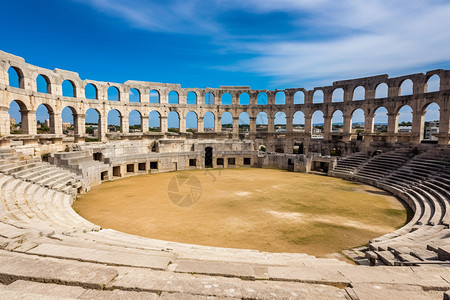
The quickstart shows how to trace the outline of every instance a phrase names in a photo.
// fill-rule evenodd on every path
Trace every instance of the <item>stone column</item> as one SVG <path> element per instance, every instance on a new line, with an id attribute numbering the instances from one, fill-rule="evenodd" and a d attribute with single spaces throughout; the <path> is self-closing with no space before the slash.
<path id="1" fill-rule="evenodd" d="M 332 116 L 324 116 L 324 126 L 323 139 L 326 140 L 331 140 L 332 124 Z"/>
<path id="2" fill-rule="evenodd" d="M 305 134 L 311 136 L 312 128 L 312 114 L 308 113 L 310 114 L 305 113 Z"/>
<path id="3" fill-rule="evenodd" d="M 75 114 L 73 115 L 74 123 L 74 135 L 77 136 L 84 136 L 85 134 L 85 120 L 86 114 Z"/>
<path id="4" fill-rule="evenodd" d="M 294 103 L 294 93 L 290 92 L 285 92 L 286 98 L 286 105 L 293 105 Z"/>
<path id="5" fill-rule="evenodd" d="M 197 132 L 204 132 L 204 119 L 203 117 L 199 117 L 197 123 Z"/>
<path id="6" fill-rule="evenodd" d="M 149 130 L 149 115 L 144 115 L 144 113 L 141 117 L 141 131 L 145 133 L 146 132 Z"/>
<path id="7" fill-rule="evenodd" d="M 22 133 L 24 134 L 33 135 L 37 133 L 36 118 L 36 111 L 34 110 L 20 110 L 21 116 L 21 125 Z"/>
<path id="8" fill-rule="evenodd" d="M 61 113 L 50 112 L 49 115 L 50 134 L 61 135 L 63 134 L 62 129 L 62 118 Z"/>
<path id="9" fill-rule="evenodd" d="M 221 117 L 217 117 L 217 120 L 214 120 L 214 131 L 217 132 L 221 132 L 222 128 L 221 127 Z"/>
<path id="10" fill-rule="evenodd" d="M 120 120 L 120 127 L 121 133 L 128 134 L 129 132 L 129 121 L 128 117 L 126 117 L 122 115 L 119 116 Z"/>
<path id="11" fill-rule="evenodd" d="M 274 124 L 275 118 L 275 117 L 270 114 L 270 116 L 268 113 L 268 132 L 275 132 Z"/>
<path id="12" fill-rule="evenodd" d="M 448 145 L 450 141 L 450 135 L 449 137 L 450 127 L 450 109 L 442 109 L 441 107 L 440 115 L 439 138 L 438 142 L 439 144 Z"/>
<path id="13" fill-rule="evenodd" d="M 293 130 L 293 115 L 289 114 L 286 114 L 286 132 L 292 132 Z"/>
<path id="14" fill-rule="evenodd" d="M 369 134 L 373 133 L 374 131 L 374 120 L 375 114 L 373 113 L 374 114 L 367 115 L 365 119 L 364 133 Z"/>
<path id="15" fill-rule="evenodd" d="M 253 93 L 249 93 L 250 101 L 250 105 L 257 105 L 257 94 Z"/>
<path id="16" fill-rule="evenodd" d="M 392 143 L 396 142 L 397 139 L 396 134 L 398 130 L 398 119 L 399 113 L 388 113 L 388 122 L 387 133 L 388 139 L 387 137 L 387 142 Z"/>
<path id="17" fill-rule="evenodd" d="M 106 136 L 108 124 L 107 126 L 107 117 L 100 114 L 99 113 L 98 126 L 98 139 L 103 142 L 107 140 Z"/>
<path id="18" fill-rule="evenodd" d="M 232 130 L 233 134 L 233 138 L 238 137 L 239 133 L 239 117 L 233 117 L 233 126 Z"/>
<path id="19" fill-rule="evenodd" d="M 343 134 L 342 141 L 350 141 L 352 132 L 352 114 L 346 114 L 348 115 L 343 115 Z"/>
<path id="20" fill-rule="evenodd" d="M 272 91 L 267 91 L 269 92 L 266 92 L 268 98 L 267 103 L 269 105 L 275 105 L 275 100 L 276 102 L 275 96 L 276 98 L 276 92 Z"/>
<path id="21" fill-rule="evenodd" d="M 249 133 L 251 134 L 255 134 L 256 132 L 256 117 L 252 117 L 248 118 L 250 119 L 250 124 Z"/>
<path id="22" fill-rule="evenodd" d="M 414 111 L 413 114 L 412 127 L 411 138 L 410 142 L 415 144 L 419 144 L 423 138 L 424 136 L 424 116 L 426 112 L 426 111 L 421 112 L 419 111 Z"/>
<path id="23" fill-rule="evenodd" d="M 0 106 L 0 136 L 9 135 L 10 133 L 10 116 L 8 112 L 9 108 L 6 106 Z"/>
<path id="24" fill-rule="evenodd" d="M 186 117 L 181 115 L 179 112 L 179 132 L 183 132 L 182 133 L 186 132 Z"/>
<path id="25" fill-rule="evenodd" d="M 161 114 L 160 119 L 160 129 L 162 133 L 167 133 L 168 131 L 168 117 L 166 116 L 162 116 Z"/>

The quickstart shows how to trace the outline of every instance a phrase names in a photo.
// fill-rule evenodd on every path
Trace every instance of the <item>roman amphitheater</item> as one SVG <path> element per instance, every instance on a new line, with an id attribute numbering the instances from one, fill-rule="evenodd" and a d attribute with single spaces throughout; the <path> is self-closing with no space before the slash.
<path id="1" fill-rule="evenodd" d="M 0 299 L 63 298 L 148 298 L 191 299 L 215 298 L 270 299 L 277 298 L 338 299 L 450 299 L 450 71 L 441 69 L 393 78 L 383 75 L 335 82 L 331 85 L 308 90 L 297 88 L 282 90 L 253 90 L 249 87 L 185 88 L 177 84 L 131 81 L 122 84 L 81 79 L 77 73 L 59 69 L 51 70 L 28 64 L 20 57 L 0 51 L 0 208 L 1 212 L 0 233 Z M 206 175 L 220 182 L 220 172 L 232 182 L 235 172 L 242 172 L 242 178 L 254 176 L 258 170 L 271 172 L 264 185 L 269 186 L 280 171 L 287 178 L 349 184 L 371 191 L 373 195 L 391 195 L 407 217 L 397 220 L 401 225 L 380 236 L 368 237 L 361 243 L 331 255 L 315 255 L 293 251 L 271 251 L 176 241 L 168 236 L 146 237 L 104 227 L 82 218 L 71 206 L 101 188 L 114 194 L 114 187 L 120 184 L 126 188 L 129 179 L 181 178 L 177 174 L 197 174 L 200 180 L 187 182 L 187 187 L 159 185 L 152 194 L 171 197 L 173 209 L 188 210 L 207 202 L 207 190 L 202 188 L 201 176 Z M 425 111 L 431 103 L 439 107 L 439 130 L 426 137 Z M 406 106 L 412 108 L 412 122 L 409 132 L 399 131 L 399 111 Z M 49 114 L 48 131 L 42 131 L 35 112 L 43 106 Z M 380 131 L 374 119 L 379 107 L 387 109 L 387 127 Z M 376 211 L 376 202 L 366 201 L 363 211 L 367 219 Z M 364 120 L 357 129 L 352 119 L 356 110 L 363 110 Z M 62 110 L 69 108 L 74 123 L 65 128 Z M 343 122 L 337 131 L 332 120 L 336 111 L 342 112 Z M 86 123 L 88 111 L 94 112 L 99 120 L 95 126 Z M 429 78 L 439 78 L 439 88 L 433 92 L 428 89 Z M 197 125 L 194 130 L 185 124 L 187 114 L 193 115 Z M 14 105 L 19 108 L 20 121 L 13 122 L 10 113 Z M 119 124 L 112 126 L 108 120 L 111 111 L 118 115 Z M 323 122 L 318 127 L 312 116 L 319 111 L 323 114 Z M 139 115 L 139 126 L 131 127 L 130 114 Z M 178 123 L 176 130 L 170 128 L 169 115 L 175 115 Z M 402 91 L 405 82 L 412 82 L 412 92 L 406 95 Z M 342 101 L 334 101 L 334 91 L 343 90 Z M 299 112 L 305 117 L 300 127 L 294 119 Z M 155 208 L 163 224 L 171 220 Z M 137 91 L 138 101 L 130 101 L 130 90 Z M 38 88 L 37 77 L 45 80 L 45 90 Z M 213 222 L 220 222 L 220 213 L 208 217 Z M 112 88 L 118 92 L 113 102 L 108 94 Z M 240 116 L 248 116 L 249 124 L 240 124 Z M 287 120 L 281 125 L 275 121 L 278 114 Z M 382 216 L 375 220 L 382 225 L 389 219 Z M 343 234 L 335 238 L 345 242 L 350 236 Z M 359 88 L 365 96 L 358 99 L 354 95 Z M 194 92 L 196 101 L 188 101 L 189 92 Z M 17 84 L 12 84 L 11 72 L 17 75 Z M 129 197 L 122 202 L 124 213 L 128 205 Z M 150 125 L 152 116 L 156 116 L 158 125 Z M 380 86 L 386 86 L 386 94 L 380 95 Z M 94 89 L 93 96 L 87 96 L 87 88 Z M 292 196 L 298 192 L 295 187 L 288 191 Z M 224 124 L 225 115 L 229 115 L 230 124 Z M 281 92 L 283 103 L 275 101 Z M 323 95 L 321 101 L 315 101 L 318 93 Z M 265 95 L 267 101 L 262 104 L 260 95 Z M 64 91 L 65 84 L 70 86 L 69 94 Z M 258 119 L 263 112 L 267 122 Z M 153 210 L 148 204 L 140 210 Z M 283 203 L 275 197 L 272 202 Z M 149 101 L 155 94 L 157 101 Z M 301 222 L 296 229 L 302 231 Z"/>

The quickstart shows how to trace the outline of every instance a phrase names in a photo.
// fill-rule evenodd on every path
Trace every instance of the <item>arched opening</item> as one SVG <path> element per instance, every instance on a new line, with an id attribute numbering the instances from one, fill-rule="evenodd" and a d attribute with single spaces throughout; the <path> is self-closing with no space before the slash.
<path id="1" fill-rule="evenodd" d="M 324 122 L 323 112 L 319 110 L 318 110 L 314 112 L 312 116 L 312 130 L 311 132 L 312 138 L 317 138 L 315 139 L 322 138 L 323 138 Z"/>
<path id="2" fill-rule="evenodd" d="M 284 112 L 278 111 L 280 112 L 275 113 L 274 120 L 274 128 L 275 132 L 285 132 L 286 130 L 286 115 Z"/>
<path id="3" fill-rule="evenodd" d="M 407 134 L 412 132 L 412 126 L 413 112 L 411 107 L 407 105 L 403 105 L 399 110 L 398 123 L 398 127 L 397 132 Z"/>
<path id="4" fill-rule="evenodd" d="M 337 110 L 333 113 L 332 118 L 332 124 L 331 131 L 334 132 L 343 132 L 343 114 L 341 110 Z"/>
<path id="5" fill-rule="evenodd" d="M 375 93 L 375 98 L 387 98 L 388 96 L 388 85 L 385 83 L 381 83 L 377 85 Z"/>
<path id="6" fill-rule="evenodd" d="M 9 84 L 9 86 L 17 88 L 24 88 L 24 78 L 23 73 L 19 68 L 11 66 L 8 70 Z"/>
<path id="7" fill-rule="evenodd" d="M 186 131 L 191 132 L 197 132 L 198 128 L 198 118 L 197 114 L 193 111 L 189 111 L 186 115 Z"/>
<path id="8" fill-rule="evenodd" d="M 256 130 L 259 131 L 268 131 L 268 117 L 266 113 L 265 112 L 261 112 L 257 114 L 256 121 Z"/>
<path id="9" fill-rule="evenodd" d="M 278 105 L 285 105 L 286 103 L 286 96 L 284 92 L 277 92 L 275 96 L 275 104 Z"/>
<path id="10" fill-rule="evenodd" d="M 160 95 L 158 91 L 156 90 L 151 90 L 149 94 L 149 103 L 160 103 Z"/>
<path id="11" fill-rule="evenodd" d="M 214 131 L 215 127 L 215 116 L 212 112 L 208 112 L 204 114 L 203 124 L 204 128 L 204 132 L 210 132 Z"/>
<path id="12" fill-rule="evenodd" d="M 129 117 L 129 132 L 131 133 L 140 132 L 144 131 L 142 129 L 142 116 L 140 112 L 136 110 L 132 110 L 129 114 L 128 119 Z"/>
<path id="13" fill-rule="evenodd" d="M 365 98 L 365 88 L 363 86 L 359 86 L 355 88 L 353 92 L 353 101 L 357 101 L 364 100 Z"/>
<path id="14" fill-rule="evenodd" d="M 226 93 L 222 94 L 222 100 L 221 98 L 222 105 L 232 105 L 232 95 L 229 93 Z"/>
<path id="15" fill-rule="evenodd" d="M 149 115 L 149 126 L 148 131 L 155 132 L 161 132 L 161 116 L 159 112 L 157 111 L 151 111 Z"/>
<path id="16" fill-rule="evenodd" d="M 75 136 L 75 129 L 76 131 L 75 124 L 75 117 L 77 114 L 76 110 L 72 107 L 68 106 L 63 109 L 61 114 L 62 120 L 62 130 L 63 134 L 69 137 L 71 137 Z"/>
<path id="17" fill-rule="evenodd" d="M 268 98 L 267 93 L 264 92 L 260 92 L 257 96 L 257 105 L 267 105 L 268 103 Z"/>
<path id="18" fill-rule="evenodd" d="M 91 99 L 95 100 L 98 99 L 98 90 L 96 86 L 90 83 L 85 86 L 85 98 L 87 99 Z"/>
<path id="19" fill-rule="evenodd" d="M 121 119 L 121 114 L 118 110 L 114 109 L 113 109 L 108 112 L 107 122 L 108 132 L 109 133 L 117 133 L 121 132 L 122 127 L 121 129 L 122 124 Z"/>
<path id="20" fill-rule="evenodd" d="M 100 138 L 100 115 L 99 113 L 96 109 L 90 108 L 86 111 L 85 124 L 85 132 L 87 136 L 86 138 L 86 142 L 91 142 L 98 141 Z"/>
<path id="21" fill-rule="evenodd" d="M 305 128 L 305 116 L 303 112 L 302 111 L 298 111 L 294 113 L 292 123 L 293 121 L 293 131 L 302 132 L 304 132 Z"/>
<path id="22" fill-rule="evenodd" d="M 168 115 L 168 131 L 171 132 L 179 132 L 180 130 L 180 119 L 179 114 L 175 111 L 170 111 Z"/>
<path id="23" fill-rule="evenodd" d="M 129 92 L 129 102 L 141 102 L 141 96 L 139 90 L 134 88 L 131 88 Z"/>
<path id="24" fill-rule="evenodd" d="M 109 101 L 120 101 L 120 93 L 118 88 L 114 86 L 110 86 L 107 91 L 107 96 Z"/>
<path id="25" fill-rule="evenodd" d="M 429 78 L 427 82 L 426 92 L 435 92 L 440 91 L 440 79 L 439 75 L 435 74 Z"/>
<path id="26" fill-rule="evenodd" d="M 51 107 L 45 104 L 40 104 L 36 110 L 36 123 L 37 134 L 47 134 L 54 133 L 55 120 L 54 119 L 53 111 Z M 51 128 L 53 129 L 51 133 Z"/>
<path id="27" fill-rule="evenodd" d="M 342 88 L 338 88 L 334 90 L 332 96 L 332 102 L 343 102 L 344 100 L 344 90 Z"/>
<path id="28" fill-rule="evenodd" d="M 403 81 L 400 87 L 400 95 L 403 96 L 408 95 L 412 95 L 413 93 L 413 84 L 412 80 L 408 79 L 407 79 Z"/>
<path id="29" fill-rule="evenodd" d="M 380 133 L 387 132 L 388 120 L 388 112 L 386 108 L 384 107 L 379 107 L 375 112 L 374 119 L 373 124 L 374 122 L 374 127 L 373 131 L 376 133 Z"/>
<path id="30" fill-rule="evenodd" d="M 63 96 L 66 97 L 76 97 L 76 89 L 75 85 L 72 81 L 68 80 L 64 80 L 62 84 L 62 88 Z"/>
<path id="31" fill-rule="evenodd" d="M 205 95 L 205 104 L 210 105 L 214 104 L 214 94 L 211 92 L 207 92 Z"/>
<path id="32" fill-rule="evenodd" d="M 205 150 L 205 168 L 212 168 L 213 166 L 213 148 L 211 147 L 206 147 Z"/>
<path id="33" fill-rule="evenodd" d="M 438 137 L 436 136 L 439 132 L 440 109 L 439 105 L 438 104 L 433 102 L 426 106 L 425 110 L 423 127 L 424 129 L 423 140 L 428 141 L 438 141 Z"/>
<path id="34" fill-rule="evenodd" d="M 313 103 L 323 103 L 324 99 L 324 94 L 322 90 L 316 90 L 313 95 Z"/>
<path id="35" fill-rule="evenodd" d="M 250 124 L 250 118 L 248 113 L 246 112 L 242 112 L 239 116 L 239 124 L 238 122 L 239 128 L 239 133 L 247 133 L 249 132 Z"/>
<path id="36" fill-rule="evenodd" d="M 22 127 L 22 120 L 26 120 L 27 118 L 27 109 L 24 103 L 18 100 L 16 100 L 11 102 L 8 111 L 10 118 L 10 133 L 13 134 L 27 134 L 28 129 L 26 126 Z M 26 125 L 28 124 L 23 124 Z"/>
<path id="37" fill-rule="evenodd" d="M 221 117 L 221 131 L 226 132 L 231 132 L 233 128 L 233 118 L 231 113 L 229 112 L 224 112 Z"/>
<path id="38" fill-rule="evenodd" d="M 242 93 L 241 95 L 240 93 L 239 100 L 239 104 L 242 105 L 249 105 L 250 103 L 250 97 L 248 93 Z"/>
<path id="39" fill-rule="evenodd" d="M 304 96 L 305 96 L 303 92 L 301 91 L 297 91 L 294 95 L 294 104 L 304 104 Z"/>
<path id="40" fill-rule="evenodd" d="M 36 80 L 37 92 L 42 93 L 46 93 L 51 94 L 51 87 L 49 78 L 46 76 L 39 74 L 36 78 Z"/>
<path id="41" fill-rule="evenodd" d="M 171 104 L 178 104 L 179 102 L 179 94 L 175 91 L 170 91 L 168 95 L 168 103 Z"/>
<path id="42" fill-rule="evenodd" d="M 356 140 L 362 140 L 365 126 L 365 114 L 363 110 L 361 109 L 357 109 L 353 111 L 352 116 L 351 132 L 356 135 Z"/>
<path id="43" fill-rule="evenodd" d="M 194 105 L 198 104 L 197 103 L 197 94 L 195 92 L 191 91 L 187 93 L 187 104 Z"/>

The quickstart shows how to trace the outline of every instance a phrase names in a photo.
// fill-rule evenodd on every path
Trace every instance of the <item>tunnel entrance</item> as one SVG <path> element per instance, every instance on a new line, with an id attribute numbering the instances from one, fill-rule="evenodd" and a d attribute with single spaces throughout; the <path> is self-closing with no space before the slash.
<path id="1" fill-rule="evenodd" d="M 205 168 L 212 168 L 213 166 L 213 151 L 212 147 L 206 147 L 205 150 Z"/>

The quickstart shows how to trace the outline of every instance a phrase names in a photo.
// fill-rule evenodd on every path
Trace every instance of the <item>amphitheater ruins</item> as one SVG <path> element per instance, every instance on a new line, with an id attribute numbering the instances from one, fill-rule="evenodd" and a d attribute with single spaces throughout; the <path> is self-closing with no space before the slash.
<path id="1" fill-rule="evenodd" d="M 253 90 L 249 87 L 183 88 L 177 84 L 129 81 L 122 84 L 80 79 L 77 73 L 60 69 L 50 70 L 26 63 L 23 58 L 0 51 L 0 215 L 0 298 L 17 299 L 47 296 L 57 298 L 168 298 L 172 299 L 234 298 L 257 299 L 263 298 L 350 299 L 450 299 L 450 71 L 441 69 L 393 78 L 384 75 L 334 82 L 332 86 L 318 87 L 312 90 L 297 88 L 282 90 Z M 141 174 L 207 168 L 229 168 L 243 166 L 284 169 L 296 172 L 309 172 L 363 182 L 390 192 L 406 203 L 414 213 L 408 223 L 398 230 L 372 240 L 365 246 L 344 251 L 354 264 L 331 258 L 320 258 L 300 253 L 268 253 L 258 251 L 200 246 L 139 237 L 96 226 L 78 215 L 71 206 L 77 195 L 106 180 Z M 433 134 L 434 139 L 424 137 L 426 107 L 433 102 L 439 106 L 439 132 Z M 412 132 L 398 132 L 399 111 L 407 104 L 412 110 Z M 49 132 L 38 133 L 36 112 L 42 104 L 49 113 Z M 96 136 L 86 134 L 86 114 L 91 108 L 99 115 Z M 388 121 L 385 133 L 375 130 L 375 113 L 381 106 L 387 110 Z M 9 109 L 14 101 L 20 108 L 20 130 L 12 135 Z M 73 136 L 63 130 L 62 111 L 67 107 L 71 110 L 73 117 Z M 140 130 L 130 132 L 129 114 L 136 110 L 140 117 Z M 352 117 L 356 109 L 364 112 L 364 124 L 358 129 L 353 128 Z M 334 130 L 332 119 L 336 111 L 343 112 L 342 130 Z M 186 128 L 186 115 L 193 111 L 197 122 L 196 131 Z M 120 116 L 120 126 L 108 126 L 108 116 L 111 110 Z M 426 84 L 431 77 L 439 78 L 439 90 L 429 92 Z M 169 114 L 175 113 L 180 122 L 176 131 L 168 127 Z M 312 117 L 317 110 L 323 114 L 323 123 L 318 131 Z M 149 130 L 149 118 L 155 114 L 160 121 L 156 130 Z M 406 96 L 401 91 L 405 81 L 412 82 L 412 93 Z M 46 90 L 38 92 L 37 76 L 45 78 Z M 107 99 L 110 88 L 118 89 L 118 101 Z M 304 115 L 304 125 L 293 124 L 297 111 Z M 139 102 L 129 101 L 130 89 L 138 90 Z M 343 101 L 336 102 L 332 94 L 339 89 L 343 90 Z M 248 114 L 248 127 L 239 123 L 240 114 Z M 286 117 L 284 126 L 275 123 L 277 113 Z M 95 90 L 95 97 L 86 97 L 85 90 L 88 85 Z M 364 97 L 356 101 L 353 91 L 364 89 Z M 11 70 L 18 76 L 17 87 L 10 83 Z M 224 127 L 223 114 L 231 114 L 231 124 Z M 257 121 L 261 112 L 267 117 L 267 125 Z M 187 100 L 189 92 L 195 92 L 195 104 Z M 276 103 L 278 93 L 284 94 L 284 104 Z M 63 91 L 63 84 L 72 86 L 69 95 Z M 385 86 L 387 93 L 380 96 L 380 86 Z M 318 93 L 324 94 L 321 102 L 315 100 Z M 150 103 L 151 94 L 156 96 L 157 103 Z M 213 126 L 205 127 L 207 115 Z M 260 95 L 266 95 L 267 102 L 260 101 Z M 208 105 L 202 101 L 208 93 Z M 226 96 L 232 102 L 221 103 Z M 244 104 L 243 95 L 250 100 Z"/>

